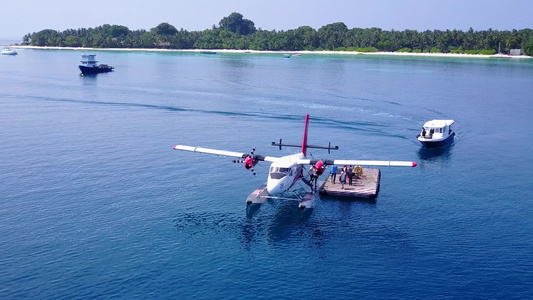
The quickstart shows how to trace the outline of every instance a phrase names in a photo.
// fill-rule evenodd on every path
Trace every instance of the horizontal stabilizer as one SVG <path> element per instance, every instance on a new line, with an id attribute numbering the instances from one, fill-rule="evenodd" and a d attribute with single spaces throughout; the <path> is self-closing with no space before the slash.
<path id="1" fill-rule="evenodd" d="M 312 148 L 315 149 L 323 149 L 328 150 L 328 153 L 330 153 L 330 150 L 337 150 L 340 148 L 337 146 L 331 146 L 331 143 L 328 144 L 330 145 L 326 146 L 306 145 L 306 149 Z M 282 139 L 280 139 L 279 143 L 274 142 L 273 141 L 271 145 L 274 146 L 278 146 L 280 151 L 282 148 L 283 147 L 295 147 L 299 148 L 303 146 L 302 145 L 290 144 L 284 144 L 282 143 Z"/>

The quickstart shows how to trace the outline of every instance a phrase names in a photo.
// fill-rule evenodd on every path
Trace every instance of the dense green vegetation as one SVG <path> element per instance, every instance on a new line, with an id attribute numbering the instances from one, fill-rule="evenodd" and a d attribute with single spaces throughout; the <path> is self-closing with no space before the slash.
<path id="1" fill-rule="evenodd" d="M 255 28 L 255 24 L 238 13 L 233 13 L 219 21 L 218 27 L 201 31 L 178 30 L 172 25 L 164 22 L 149 30 L 129 30 L 126 26 L 108 24 L 94 28 L 70 29 L 62 32 L 49 29 L 23 36 L 23 43 L 36 46 L 86 47 L 105 48 L 155 48 L 178 49 L 235 49 L 295 51 L 306 50 L 325 51 L 329 50 L 370 52 L 381 51 L 394 51 L 420 53 L 427 52 L 486 54 L 495 54 L 500 44 L 502 53 L 508 53 L 510 49 L 520 49 L 528 55 L 533 55 L 533 29 L 505 31 L 491 30 L 475 31 L 471 28 L 465 32 L 458 30 L 428 30 L 421 32 L 414 30 L 388 31 L 377 28 L 358 28 L 348 29 L 344 23 L 340 22 L 326 25 L 316 30 L 308 26 L 304 26 L 286 31 L 269 31 Z"/>

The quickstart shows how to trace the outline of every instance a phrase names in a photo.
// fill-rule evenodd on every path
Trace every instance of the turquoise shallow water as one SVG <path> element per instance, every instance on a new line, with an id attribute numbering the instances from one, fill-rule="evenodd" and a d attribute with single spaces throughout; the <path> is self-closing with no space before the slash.
<path id="1" fill-rule="evenodd" d="M 532 124 L 533 62 L 528 60 L 431 58 L 304 55 L 284 60 L 283 55 L 158 53 L 98 51 L 97 59 L 116 68 L 113 73 L 81 78 L 77 69 L 81 51 L 20 49 L 17 57 L 0 57 L 0 269 L 0 298 L 174 298 L 183 299 L 258 298 L 273 299 L 303 297 L 313 299 L 336 298 L 531 298 L 533 229 L 531 133 Z M 225 158 L 172 151 L 172 145 L 181 144 L 247 152 L 254 146 L 260 154 L 280 156 L 291 153 L 292 149 L 282 150 L 269 146 L 272 141 L 300 142 L 305 114 L 310 113 L 309 143 L 338 145 L 340 150 L 331 154 L 312 150 L 314 157 L 418 161 L 418 168 L 382 168 L 381 192 L 375 203 L 322 199 L 308 219 L 300 219 L 296 202 L 268 201 L 252 219 L 245 216 L 245 200 L 248 194 L 265 181 L 268 165 L 259 166 L 257 177 Z M 454 143 L 444 150 L 422 151 L 415 137 L 424 122 L 434 118 L 455 119 L 457 135 Z"/>

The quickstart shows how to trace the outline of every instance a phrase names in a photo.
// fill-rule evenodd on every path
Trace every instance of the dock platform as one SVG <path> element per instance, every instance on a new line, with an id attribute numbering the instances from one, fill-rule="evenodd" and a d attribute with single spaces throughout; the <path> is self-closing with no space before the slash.
<path id="1" fill-rule="evenodd" d="M 328 174 L 327 178 L 319 193 L 328 196 L 332 196 L 354 198 L 359 198 L 374 199 L 377 197 L 379 190 L 381 173 L 379 169 L 363 168 L 363 175 L 359 178 L 352 180 L 352 185 L 349 185 L 347 179 L 347 184 L 344 185 L 344 189 L 341 189 L 340 176 L 340 168 L 338 169 L 335 185 L 332 183 L 330 174 Z"/>

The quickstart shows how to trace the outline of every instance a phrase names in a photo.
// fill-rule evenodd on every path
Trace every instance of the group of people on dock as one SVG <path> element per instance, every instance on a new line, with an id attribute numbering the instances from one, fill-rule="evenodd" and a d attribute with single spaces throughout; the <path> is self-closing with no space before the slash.
<path id="1" fill-rule="evenodd" d="M 341 171 L 340 175 L 339 180 L 341 184 L 341 189 L 344 189 L 344 185 L 348 183 L 348 185 L 353 185 L 353 180 L 361 177 L 363 173 L 362 167 L 360 166 L 344 165 Z M 336 165 L 332 166 L 331 176 L 331 180 L 332 184 L 335 184 L 336 179 L 337 169 L 338 169 Z"/>

